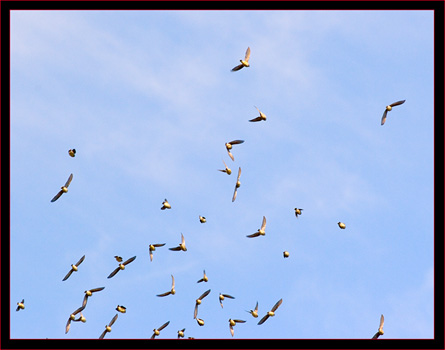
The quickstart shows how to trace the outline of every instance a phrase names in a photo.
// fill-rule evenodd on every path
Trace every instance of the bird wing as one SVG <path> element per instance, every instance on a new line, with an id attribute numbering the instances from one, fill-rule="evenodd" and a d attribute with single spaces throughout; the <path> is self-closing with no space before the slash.
<path id="1" fill-rule="evenodd" d="M 269 314 L 266 314 L 258 323 L 258 325 L 260 325 L 264 323 L 269 317 Z"/>
<path id="2" fill-rule="evenodd" d="M 377 332 L 372 338 L 372 339 L 376 339 L 380 336 L 379 332 Z"/>
<path id="3" fill-rule="evenodd" d="M 153 335 L 152 334 L 151 339 L 154 339 L 156 335 L 154 332 Z"/>
<path id="4" fill-rule="evenodd" d="M 262 223 L 261 230 L 265 230 L 266 226 L 266 218 L 264 215 L 263 218 Z"/>
<path id="5" fill-rule="evenodd" d="M 380 331 L 383 327 L 384 323 L 384 317 L 382 313 L 380 320 L 379 329 Z"/>
<path id="6" fill-rule="evenodd" d="M 280 299 L 273 307 L 271 310 L 273 312 L 281 305 L 282 301 L 282 299 Z"/>
<path id="7" fill-rule="evenodd" d="M 244 323 L 247 321 L 243 320 L 235 319 L 233 321 L 237 323 Z"/>
<path id="8" fill-rule="evenodd" d="M 136 256 L 135 256 L 131 258 L 130 258 L 123 263 L 124 266 L 131 263 L 132 262 L 136 259 Z"/>
<path id="9" fill-rule="evenodd" d="M 105 287 L 98 287 L 100 288 L 95 288 L 90 290 L 91 293 L 98 292 L 98 291 L 102 291 Z"/>
<path id="10" fill-rule="evenodd" d="M 106 278 L 111 278 L 115 276 L 118 272 L 120 269 L 120 267 L 118 267 Z"/>
<path id="11" fill-rule="evenodd" d="M 250 47 L 248 47 L 245 54 L 245 59 L 243 60 L 248 61 L 250 58 L 250 54 L 251 52 Z"/>
<path id="12" fill-rule="evenodd" d="M 235 299 L 236 298 L 232 296 L 227 294 L 222 294 L 223 296 L 231 299 Z"/>
<path id="13" fill-rule="evenodd" d="M 116 314 L 112 319 L 109 324 L 108 326 L 110 327 L 114 324 L 118 317 L 118 314 Z"/>
<path id="14" fill-rule="evenodd" d="M 402 101 L 398 101 L 391 104 L 389 105 L 392 107 L 403 104 L 406 100 L 400 100 Z"/>
<path id="15" fill-rule="evenodd" d="M 75 310 L 72 314 L 75 315 L 84 310 L 85 306 L 83 304 L 82 306 Z"/>
<path id="16" fill-rule="evenodd" d="M 159 297 L 164 297 L 171 294 L 171 291 L 166 292 L 161 294 L 156 295 Z"/>
<path id="17" fill-rule="evenodd" d="M 105 335 L 107 332 L 107 330 L 105 329 L 100 336 L 99 339 L 103 339 Z"/>
<path id="18" fill-rule="evenodd" d="M 63 279 L 62 281 L 64 281 L 68 279 L 70 277 L 74 270 L 72 268 L 66 275 Z"/>
<path id="19" fill-rule="evenodd" d="M 65 330 L 65 334 L 67 334 L 69 332 L 71 323 L 71 317 L 70 317 L 67 322 Z"/>
<path id="20" fill-rule="evenodd" d="M 87 303 L 88 297 L 88 296 L 89 295 L 85 294 L 82 305 L 82 307 L 85 307 Z"/>
<path id="21" fill-rule="evenodd" d="M 164 244 L 153 244 L 154 247 L 161 247 L 165 245 L 167 243 L 162 243 Z"/>
<path id="22" fill-rule="evenodd" d="M 387 112 L 386 108 L 385 110 L 382 117 L 381 121 L 381 125 L 384 125 L 386 120 L 388 110 Z"/>
<path id="23" fill-rule="evenodd" d="M 172 279 L 172 289 L 174 289 L 175 285 L 175 280 L 173 275 L 171 275 Z"/>
<path id="24" fill-rule="evenodd" d="M 153 254 L 151 250 L 149 250 L 150 261 L 154 260 L 153 259 Z"/>
<path id="25" fill-rule="evenodd" d="M 239 181 L 241 173 L 241 167 L 239 167 L 237 178 L 237 183 Z"/>
<path id="26" fill-rule="evenodd" d="M 236 144 L 240 144 L 244 142 L 244 140 L 234 140 L 230 142 L 227 142 L 232 145 Z"/>
<path id="27" fill-rule="evenodd" d="M 75 264 L 75 266 L 79 266 L 84 260 L 85 259 L 85 255 L 81 257 L 79 261 Z"/>
<path id="28" fill-rule="evenodd" d="M 64 187 L 68 187 L 70 184 L 73 178 L 73 174 L 70 174 L 70 175 L 67 181 L 66 182 Z"/>
<path id="29" fill-rule="evenodd" d="M 230 71 L 234 72 L 232 71 L 237 71 L 243 68 L 244 66 L 245 65 L 241 64 L 239 65 L 238 65 L 231 69 L 233 70 Z"/>
<path id="30" fill-rule="evenodd" d="M 51 202 L 55 202 L 63 193 L 63 192 L 61 189 L 53 198 L 51 201 Z"/>
<path id="31" fill-rule="evenodd" d="M 232 201 L 233 203 L 236 199 L 237 195 L 237 189 L 238 189 L 236 186 L 233 194 Z"/>
<path id="32" fill-rule="evenodd" d="M 245 236 L 249 238 L 258 237 L 260 234 L 258 232 L 256 232 L 250 235 Z"/>
<path id="33" fill-rule="evenodd" d="M 256 306 L 254 310 L 256 313 L 258 310 L 258 303 L 257 301 Z"/>
<path id="34" fill-rule="evenodd" d="M 229 157 L 233 160 L 231 161 L 234 161 L 234 157 L 230 151 L 228 151 L 228 153 Z"/>
<path id="35" fill-rule="evenodd" d="M 169 248 L 169 250 L 176 251 L 180 251 L 181 249 L 181 247 L 179 246 L 173 248 Z"/>
<path id="36" fill-rule="evenodd" d="M 249 120 L 249 122 L 257 122 L 262 120 L 262 118 L 263 117 L 259 116 L 253 119 Z"/>
<path id="37" fill-rule="evenodd" d="M 210 289 L 206 291 L 198 298 L 201 300 L 204 298 L 210 293 L 211 289 Z"/>
<path id="38" fill-rule="evenodd" d="M 158 331 L 160 331 L 166 327 L 171 322 L 169 321 L 165 323 L 160 327 L 159 326 Z"/>
<path id="39" fill-rule="evenodd" d="M 231 324 L 229 324 L 230 332 L 233 338 L 234 335 L 234 331 L 233 328 Z"/>
<path id="40" fill-rule="evenodd" d="M 196 319 L 198 312 L 198 306 L 199 306 L 196 302 L 194 312 L 194 319 Z"/>

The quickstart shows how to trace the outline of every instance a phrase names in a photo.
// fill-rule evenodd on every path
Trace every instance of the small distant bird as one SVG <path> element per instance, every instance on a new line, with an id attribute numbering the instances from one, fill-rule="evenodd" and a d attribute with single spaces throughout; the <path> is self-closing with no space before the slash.
<path id="1" fill-rule="evenodd" d="M 70 149 L 68 152 L 68 153 L 71 157 L 75 157 L 76 151 L 76 149 Z"/>
<path id="2" fill-rule="evenodd" d="M 120 270 L 124 270 L 126 265 L 130 264 L 132 262 L 136 259 L 136 256 L 135 256 L 131 258 L 122 263 L 118 264 L 120 265 L 106 278 L 111 278 L 115 276 Z"/>
<path id="3" fill-rule="evenodd" d="M 218 171 L 224 172 L 228 174 L 229 176 L 232 172 L 232 171 L 231 169 L 227 167 L 226 163 L 225 163 L 223 159 L 224 166 L 225 164 L 225 169 L 223 170 L 218 169 Z"/>
<path id="4" fill-rule="evenodd" d="M 82 306 L 77 309 L 72 313 L 70 315 L 67 322 L 65 329 L 65 334 L 67 334 L 68 333 L 70 329 L 71 321 L 74 321 L 75 319 L 75 315 L 82 311 L 85 307 L 86 306 Z"/>
<path id="5" fill-rule="evenodd" d="M 184 336 L 185 328 L 183 329 L 178 331 L 178 337 L 176 338 L 180 339 L 178 338 L 183 338 Z"/>
<path id="6" fill-rule="evenodd" d="M 117 262 L 122 262 L 123 260 L 123 258 L 119 256 L 114 256 L 114 258 L 115 258 Z"/>
<path id="7" fill-rule="evenodd" d="M 55 202 L 63 193 L 67 193 L 68 192 L 68 188 L 73 178 L 73 174 L 70 174 L 70 175 L 64 186 L 62 186 L 60 191 L 52 198 L 51 202 Z"/>
<path id="8" fill-rule="evenodd" d="M 72 264 L 71 267 L 71 269 L 63 279 L 63 281 L 67 280 L 71 275 L 74 271 L 78 271 L 78 266 L 84 261 L 85 257 L 85 255 L 80 258 L 80 259 L 76 264 Z"/>
<path id="9" fill-rule="evenodd" d="M 383 313 L 380 318 L 380 322 L 379 327 L 377 332 L 372 338 L 372 339 L 376 339 L 380 336 L 384 334 L 383 328 L 384 322 L 384 318 Z"/>
<path id="10" fill-rule="evenodd" d="M 233 195 L 232 200 L 232 202 L 234 202 L 236 198 L 237 194 L 237 191 L 241 184 L 239 178 L 240 180 L 241 171 L 241 167 L 239 167 L 237 178 L 237 179 Z"/>
<path id="11" fill-rule="evenodd" d="M 77 322 L 80 321 L 84 323 L 86 322 L 86 318 L 84 317 L 82 313 L 81 312 L 79 318 L 73 320 L 73 322 Z"/>
<path id="12" fill-rule="evenodd" d="M 204 326 L 205 323 L 203 319 L 197 318 L 196 319 L 199 326 Z"/>
<path id="13" fill-rule="evenodd" d="M 164 329 L 166 327 L 167 327 L 170 322 L 171 321 L 169 321 L 165 323 L 160 327 L 158 328 L 153 330 L 154 333 L 153 334 L 151 337 L 151 339 L 153 339 L 160 334 L 160 331 Z"/>
<path id="14" fill-rule="evenodd" d="M 266 220 L 265 216 L 263 216 L 263 219 L 261 228 L 256 232 L 250 235 L 248 235 L 246 236 L 250 238 L 254 237 L 257 237 L 261 235 L 265 236 Z"/>
<path id="15" fill-rule="evenodd" d="M 233 338 L 234 334 L 234 330 L 233 328 L 236 324 L 237 323 L 244 323 L 247 321 L 236 319 L 229 319 L 229 324 L 230 332 Z"/>
<path id="16" fill-rule="evenodd" d="M 234 299 L 236 298 L 232 296 L 227 294 L 221 294 L 220 292 L 219 297 L 219 301 L 222 308 L 223 308 L 223 304 L 222 301 L 226 298 Z"/>
<path id="17" fill-rule="evenodd" d="M 180 242 L 179 246 L 173 248 L 169 248 L 169 250 L 176 251 L 180 251 L 180 250 L 184 251 L 188 251 L 187 250 L 185 243 L 185 240 L 183 235 L 181 232 L 181 244 Z"/>
<path id="18" fill-rule="evenodd" d="M 275 312 L 277 309 L 281 304 L 282 303 L 282 299 L 280 299 L 273 307 L 258 323 L 258 325 L 260 325 L 264 323 L 269 317 L 273 317 L 275 314 Z"/>
<path id="19" fill-rule="evenodd" d="M 387 113 L 392 110 L 392 107 L 403 104 L 406 100 L 402 100 L 393 103 L 387 106 L 383 114 L 381 121 L 381 125 L 384 125 L 385 122 L 387 117 Z"/>
<path id="20" fill-rule="evenodd" d="M 126 307 L 121 305 L 117 305 L 116 309 L 117 311 L 122 313 L 126 313 Z"/>
<path id="21" fill-rule="evenodd" d="M 249 120 L 249 122 L 253 122 L 266 121 L 267 118 L 265 114 L 260 111 L 256 106 L 254 106 L 258 111 L 260 115 L 257 117 L 253 119 Z"/>
<path id="22" fill-rule="evenodd" d="M 111 326 L 114 324 L 118 317 L 118 314 L 116 314 L 112 319 L 109 324 L 105 326 L 105 330 L 103 332 L 100 336 L 99 339 L 103 339 L 106 333 L 111 332 Z"/>
<path id="23" fill-rule="evenodd" d="M 165 245 L 165 243 L 162 244 L 150 244 L 149 247 L 149 251 L 150 261 L 154 260 L 153 259 L 153 251 L 157 250 L 154 248 L 159 247 L 161 247 Z"/>
<path id="24" fill-rule="evenodd" d="M 203 278 L 201 278 L 201 279 L 197 281 L 197 283 L 204 282 L 208 282 L 208 278 L 206 274 L 205 270 L 203 270 Z"/>
<path id="25" fill-rule="evenodd" d="M 295 214 L 295 215 L 298 219 L 298 216 L 302 214 L 302 210 L 304 209 L 294 208 Z"/>
<path id="26" fill-rule="evenodd" d="M 162 297 L 172 294 L 173 296 L 176 292 L 174 288 L 175 286 L 175 282 L 174 277 L 175 276 L 171 275 L 172 279 L 172 283 L 171 290 L 167 292 L 157 295 L 158 297 Z"/>
<path id="27" fill-rule="evenodd" d="M 196 300 L 194 312 L 194 318 L 196 319 L 198 311 L 198 306 L 202 303 L 202 299 L 204 299 L 211 291 L 211 289 L 210 289 L 206 291 L 197 299 Z"/>
<path id="28" fill-rule="evenodd" d="M 338 222 L 338 227 L 339 225 L 340 229 L 345 229 L 346 227 L 346 225 L 342 222 Z"/>
<path id="29" fill-rule="evenodd" d="M 288 251 L 284 251 L 283 254 L 284 258 L 288 258 L 290 254 L 289 253 Z"/>
<path id="30" fill-rule="evenodd" d="M 88 297 L 90 297 L 96 292 L 102 291 L 105 287 L 101 287 L 97 288 L 91 289 L 83 292 L 85 293 L 85 294 L 83 302 L 82 307 L 85 307 L 87 303 Z"/>
<path id="31" fill-rule="evenodd" d="M 167 200 L 166 198 L 162 203 L 163 207 L 162 205 L 161 210 L 170 209 L 171 209 L 171 206 Z"/>
<path id="32" fill-rule="evenodd" d="M 20 311 L 18 310 L 23 309 L 25 308 L 24 302 L 24 299 L 22 299 L 22 301 L 17 303 L 17 306 L 16 311 Z"/>
<path id="33" fill-rule="evenodd" d="M 202 216 L 199 216 L 199 221 L 202 223 L 206 223 L 206 218 Z"/>
<path id="34" fill-rule="evenodd" d="M 248 47 L 246 51 L 244 60 L 240 59 L 241 64 L 238 65 L 233 68 L 232 67 L 232 71 L 237 71 L 243 68 L 244 67 L 248 67 L 250 66 L 248 62 L 250 57 L 250 53 L 251 53 L 250 47 Z"/>
<path id="35" fill-rule="evenodd" d="M 256 302 L 256 305 L 254 310 L 247 311 L 246 309 L 246 312 L 248 312 L 255 318 L 259 317 L 258 316 L 258 302 Z"/>
<path id="36" fill-rule="evenodd" d="M 234 158 L 231 152 L 229 151 L 232 149 L 233 145 L 237 144 L 241 144 L 245 141 L 243 140 L 235 140 L 225 143 L 225 146 L 229 156 L 232 160 L 233 162 L 234 160 Z"/>

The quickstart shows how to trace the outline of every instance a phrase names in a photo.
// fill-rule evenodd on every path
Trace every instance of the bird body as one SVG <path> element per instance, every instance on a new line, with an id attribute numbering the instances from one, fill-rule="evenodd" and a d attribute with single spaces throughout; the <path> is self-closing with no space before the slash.
<path id="1" fill-rule="evenodd" d="M 122 313 L 126 313 L 126 307 L 121 305 L 117 305 L 116 309 L 117 311 Z"/>
<path id="2" fill-rule="evenodd" d="M 178 331 L 178 339 L 181 338 L 185 337 L 184 336 L 185 328 L 183 329 Z"/>
<path id="3" fill-rule="evenodd" d="M 22 299 L 22 301 L 17 303 L 17 306 L 16 311 L 18 311 L 22 309 L 22 311 L 25 307 L 24 303 L 24 299 Z"/>
<path id="4" fill-rule="evenodd" d="M 284 251 L 283 254 L 284 258 L 288 258 L 290 254 L 289 253 L 288 251 Z"/>
<path id="5" fill-rule="evenodd" d="M 206 222 L 206 218 L 202 216 L 199 216 L 199 220 L 201 223 L 205 223 Z"/>
<path id="6" fill-rule="evenodd" d="M 162 203 L 163 207 L 162 205 L 161 210 L 170 209 L 171 209 L 171 206 L 167 200 L 166 198 Z"/>
<path id="7" fill-rule="evenodd" d="M 338 222 L 338 227 L 339 225 L 340 229 L 345 229 L 346 227 L 346 225 L 342 222 Z"/>
<path id="8" fill-rule="evenodd" d="M 76 151 L 76 149 L 70 149 L 68 152 L 68 153 L 71 157 L 75 157 Z"/>
<path id="9" fill-rule="evenodd" d="M 298 216 L 302 214 L 302 210 L 304 209 L 294 208 L 295 214 L 298 219 Z"/>

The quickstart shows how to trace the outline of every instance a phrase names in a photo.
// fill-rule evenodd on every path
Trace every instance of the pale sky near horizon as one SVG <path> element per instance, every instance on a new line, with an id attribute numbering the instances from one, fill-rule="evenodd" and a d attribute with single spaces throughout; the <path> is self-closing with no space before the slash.
<path id="1" fill-rule="evenodd" d="M 115 313 L 117 304 L 126 306 L 127 314 L 120 314 L 107 338 L 150 339 L 154 329 L 170 321 L 158 338 L 177 338 L 177 331 L 186 327 L 185 338 L 230 338 L 228 318 L 244 319 L 246 323 L 236 325 L 234 338 L 371 338 L 377 330 L 381 313 L 385 316 L 383 339 L 434 337 L 434 155 L 434 15 L 432 11 L 11 11 L 11 233 L 10 338 L 98 338 Z M 91 297 L 83 313 L 88 322 L 73 322 L 67 335 L 64 326 L 71 312 L 81 306 L 85 290 L 102 286 L 106 288 Z M 113 256 L 138 258 L 110 280 L 106 277 L 118 265 Z M 207 288 L 212 290 L 199 307 L 198 316 L 206 322 L 201 328 L 193 318 L 195 301 Z M 72 172 L 74 176 L 68 192 L 54 203 L 50 201 Z M 237 72 L 229 71 L 243 58 L 248 45 L 251 49 L 250 66 Z M 258 321 L 280 298 L 284 299 L 275 316 L 258 326 Z M 379 125 L 385 106 L 399 100 L 407 101 L 389 112 L 385 125 Z M 233 148 L 234 162 L 228 157 L 224 143 L 236 139 L 246 140 Z M 267 218 L 266 236 L 246 238 L 260 228 L 263 215 Z M 82 255 L 86 259 L 66 282 L 61 280 Z M 167 243 L 155 251 L 153 262 L 149 262 L 148 243 Z M 161 298 L 155 295 L 170 290 L 172 274 L 176 280 L 176 294 Z M 236 202 L 231 201 L 239 166 L 242 171 Z M 169 251 L 180 243 L 182 233 L 186 239 L 187 252 Z M 254 105 L 267 115 L 267 121 L 249 123 L 258 113 Z M 246 310 L 253 309 L 258 300 L 260 317 L 254 319 Z M 224 168 L 223 160 L 233 170 L 230 176 L 216 170 Z M 234 295 L 219 306 L 218 293 Z M 160 211 L 164 198 L 169 201 L 173 209 Z M 210 281 L 196 284 L 205 269 Z M 24 299 L 26 309 L 16 312 L 17 302 Z M 294 207 L 303 208 L 302 216 L 295 218 Z M 75 158 L 68 157 L 69 148 L 77 149 Z M 199 214 L 208 218 L 204 225 L 198 221 Z M 336 225 L 340 220 L 347 225 L 344 231 Z M 291 255 L 283 259 L 284 249 Z"/>

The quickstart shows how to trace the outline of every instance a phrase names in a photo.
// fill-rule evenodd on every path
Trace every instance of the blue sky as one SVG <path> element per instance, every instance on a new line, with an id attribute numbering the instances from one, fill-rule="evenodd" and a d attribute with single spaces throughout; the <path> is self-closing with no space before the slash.
<path id="1" fill-rule="evenodd" d="M 11 11 L 11 338 L 98 338 L 120 305 L 127 306 L 105 338 L 149 338 L 154 328 L 171 321 L 158 338 L 176 338 L 178 329 L 186 328 L 185 336 L 199 338 L 231 338 L 227 319 L 236 318 L 248 321 L 235 326 L 235 338 L 370 338 L 377 331 L 380 315 L 385 314 L 384 338 L 430 338 L 434 337 L 433 190 L 433 11 Z M 81 305 L 85 290 L 105 286 L 104 290 L 91 297 L 83 313 L 88 322 L 72 324 L 69 334 L 63 332 L 69 315 Z M 260 318 L 282 297 L 283 304 L 261 327 L 248 312 L 258 300 Z M 110 280 L 107 276 L 117 265 L 114 255 L 138 258 Z M 192 317 L 196 298 L 208 289 L 212 289 L 198 310 L 206 326 L 200 327 Z M 236 72 L 229 71 L 243 58 L 248 45 L 251 49 L 250 67 Z M 379 122 L 386 105 L 404 98 L 406 102 L 390 111 L 384 127 Z M 75 174 L 68 193 L 49 203 L 71 173 Z M 79 270 L 63 283 L 62 278 L 82 255 L 87 255 Z M 263 215 L 267 218 L 266 236 L 249 239 L 245 236 L 259 230 Z M 224 143 L 239 138 L 246 141 L 233 147 L 234 162 L 228 157 Z M 243 168 L 236 202 L 231 202 L 238 167 Z M 155 296 L 170 289 L 172 273 L 176 281 L 176 294 L 163 298 Z M 188 252 L 174 252 L 167 249 L 179 244 L 183 232 Z M 148 243 L 167 243 L 155 251 L 153 263 L 149 261 Z M 267 115 L 266 122 L 248 123 L 258 115 L 254 105 Z M 219 307 L 219 292 L 235 296 Z M 15 313 L 16 303 L 24 297 L 26 309 Z M 224 168 L 223 159 L 233 172 L 230 176 L 216 170 Z M 205 268 L 210 282 L 197 284 Z M 173 209 L 160 211 L 165 197 Z M 78 150 L 75 158 L 68 157 L 70 147 Z M 294 207 L 305 209 L 297 220 Z M 198 221 L 199 214 L 208 218 L 204 225 Z M 338 221 L 346 223 L 346 230 L 339 230 Z M 288 260 L 282 257 L 283 250 L 291 252 Z"/>

